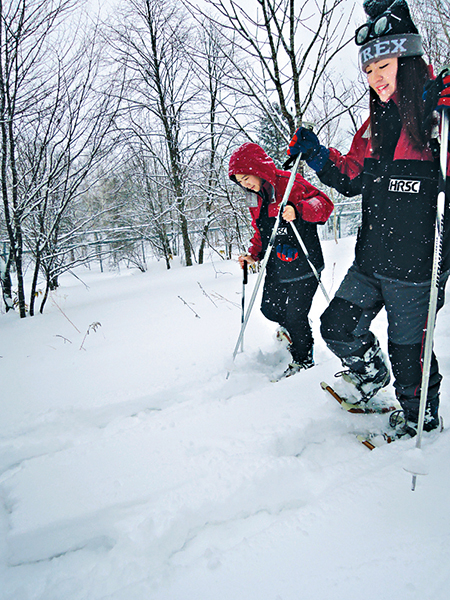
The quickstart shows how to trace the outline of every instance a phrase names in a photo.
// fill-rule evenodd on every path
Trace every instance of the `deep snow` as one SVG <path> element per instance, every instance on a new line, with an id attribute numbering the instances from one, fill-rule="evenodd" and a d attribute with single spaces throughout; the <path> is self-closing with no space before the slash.
<path id="1" fill-rule="evenodd" d="M 0 314 L 1 425 L 0 436 L 0 600 L 379 600 L 447 600 L 450 581 L 450 431 L 424 438 L 423 451 L 415 451 L 414 439 L 369 451 L 356 440 L 354 432 L 385 427 L 387 416 L 350 415 L 320 389 L 320 380 L 331 381 L 340 364 L 321 341 L 317 323 L 326 303 L 319 288 L 311 314 L 316 340 L 316 368 L 275 384 L 269 381 L 288 364 L 288 352 L 274 339 L 275 325 L 261 317 L 258 300 L 245 333 L 244 352 L 237 355 L 230 377 L 225 379 L 240 328 L 242 279 L 238 263 L 216 259 L 206 265 L 165 270 L 163 263 L 153 263 L 145 275 L 133 269 L 109 274 L 80 269 L 76 273 L 84 283 L 67 273 L 49 302 L 45 314 L 22 320 L 15 314 Z M 446 305 L 437 318 L 436 349 L 444 376 L 440 413 L 450 425 L 450 309 Z M 352 259 L 354 238 L 323 243 L 326 259 L 324 285 L 332 296 Z M 424 463 L 427 475 L 419 476 L 416 491 L 411 492 L 411 464 Z M 373 326 L 386 348 L 386 321 L 382 313 Z M 246 292 L 247 302 L 257 276 L 252 274 Z"/>

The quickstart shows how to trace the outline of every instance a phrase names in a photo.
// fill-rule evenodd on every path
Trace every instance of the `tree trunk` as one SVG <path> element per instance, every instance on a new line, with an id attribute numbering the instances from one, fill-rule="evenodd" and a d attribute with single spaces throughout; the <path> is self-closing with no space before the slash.
<path id="1" fill-rule="evenodd" d="M 6 312 L 13 309 L 12 286 L 11 275 L 10 271 L 11 267 L 11 255 L 9 253 L 7 260 L 5 261 L 0 257 L 1 284 L 2 288 L 3 299 L 5 304 Z"/>
<path id="2" fill-rule="evenodd" d="M 30 316 L 34 316 L 34 310 L 37 288 L 37 284 L 40 266 L 40 256 L 39 251 L 37 248 L 35 259 L 35 264 L 32 281 L 30 293 L 30 299 L 29 312 Z"/>

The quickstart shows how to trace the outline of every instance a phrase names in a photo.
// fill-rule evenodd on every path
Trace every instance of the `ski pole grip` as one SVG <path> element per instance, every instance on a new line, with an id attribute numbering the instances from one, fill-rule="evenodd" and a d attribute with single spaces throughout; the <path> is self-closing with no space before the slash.
<path id="1" fill-rule="evenodd" d="M 248 281 L 248 263 L 245 259 L 244 261 L 243 268 L 243 284 L 246 285 Z"/>

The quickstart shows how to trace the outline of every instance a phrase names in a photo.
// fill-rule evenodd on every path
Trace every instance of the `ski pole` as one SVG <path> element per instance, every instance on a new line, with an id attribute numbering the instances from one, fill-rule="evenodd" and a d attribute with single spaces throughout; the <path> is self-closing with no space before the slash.
<path id="1" fill-rule="evenodd" d="M 440 165 L 437 205 L 435 224 L 435 234 L 430 295 L 426 328 L 420 400 L 418 425 L 416 443 L 416 448 L 421 448 L 430 373 L 433 345 L 434 330 L 436 317 L 440 275 L 440 268 L 442 252 L 443 232 L 446 190 L 447 163 L 448 157 L 449 115 L 448 109 L 444 107 L 442 111 L 441 128 Z M 412 492 L 416 489 L 417 474 L 412 475 Z"/>
<path id="2" fill-rule="evenodd" d="M 245 287 L 248 281 L 248 265 L 247 261 L 244 261 L 243 268 L 243 278 L 242 299 L 242 310 L 241 323 L 243 324 L 244 320 L 245 310 Z M 241 352 L 243 352 L 243 343 L 244 339 L 242 335 L 241 344 Z"/>
<path id="3" fill-rule="evenodd" d="M 316 278 L 326 299 L 329 304 L 330 302 L 329 297 L 321 280 L 318 272 L 313 264 L 310 259 L 308 251 L 296 227 L 291 220 L 290 224 L 299 243 L 308 263 Z"/>
<path id="4" fill-rule="evenodd" d="M 296 175 L 299 164 L 302 158 L 302 154 L 300 152 L 296 160 L 289 179 L 276 219 L 269 241 L 266 251 L 260 265 L 260 270 L 258 276 L 241 328 L 238 339 L 235 346 L 232 357 L 232 361 L 234 361 L 243 338 L 244 332 L 248 322 L 265 269 L 274 245 L 278 229 L 282 214 L 286 205 L 295 180 Z M 228 379 L 231 370 L 229 370 L 226 378 Z"/>

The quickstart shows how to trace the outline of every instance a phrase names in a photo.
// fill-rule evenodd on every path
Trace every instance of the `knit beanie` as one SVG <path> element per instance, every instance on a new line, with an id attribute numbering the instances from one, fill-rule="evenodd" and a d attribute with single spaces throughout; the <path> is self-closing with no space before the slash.
<path id="1" fill-rule="evenodd" d="M 365 0 L 363 6 L 369 20 L 355 31 L 355 42 L 360 48 L 359 55 L 362 69 L 365 70 L 368 64 L 386 58 L 413 56 L 419 56 L 423 55 L 422 40 L 412 19 L 406 0 Z"/>

